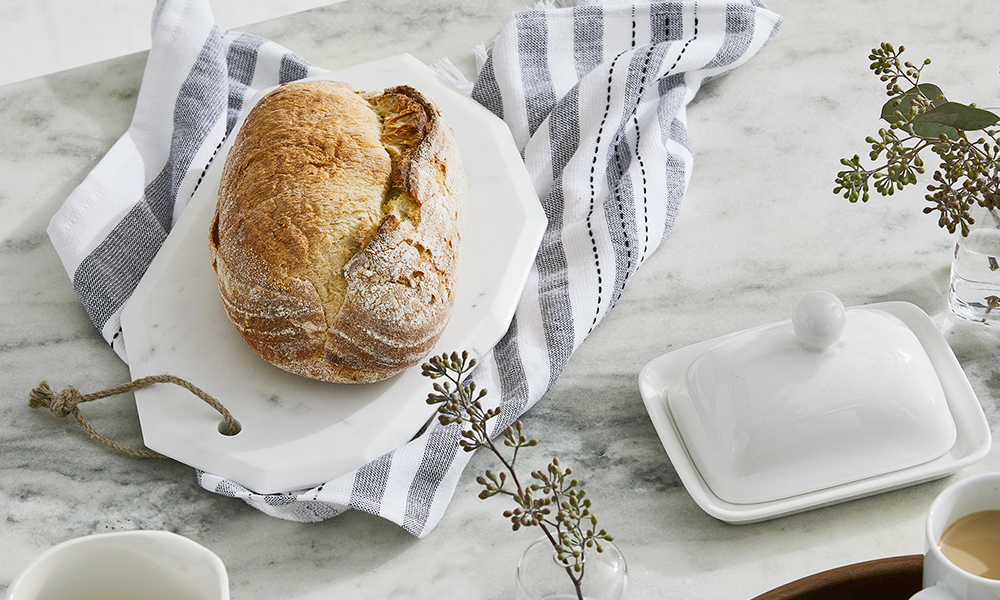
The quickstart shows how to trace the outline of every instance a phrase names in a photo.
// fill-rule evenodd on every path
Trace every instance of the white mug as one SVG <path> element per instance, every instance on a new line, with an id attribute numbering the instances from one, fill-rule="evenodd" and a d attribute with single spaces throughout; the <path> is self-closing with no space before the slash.
<path id="1" fill-rule="evenodd" d="M 984 578 L 965 571 L 950 561 L 939 548 L 939 542 L 947 527 L 962 517 L 979 511 L 1000 509 L 1000 473 L 986 473 L 962 480 L 946 488 L 933 502 L 927 517 L 925 531 L 925 551 L 923 563 L 923 590 L 912 596 L 910 600 L 1000 600 L 1000 580 Z"/>
<path id="2" fill-rule="evenodd" d="M 5 595 L 6 600 L 87 600 L 99 598 L 140 598 L 148 600 L 229 600 L 229 582 L 225 567 L 217 555 L 188 538 L 165 531 L 127 531 L 92 535 L 70 540 L 47 550 L 29 563 L 13 581 Z"/>

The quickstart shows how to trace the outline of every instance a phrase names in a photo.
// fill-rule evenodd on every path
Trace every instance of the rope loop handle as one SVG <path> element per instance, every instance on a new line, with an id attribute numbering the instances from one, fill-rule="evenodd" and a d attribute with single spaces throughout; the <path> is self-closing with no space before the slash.
<path id="1" fill-rule="evenodd" d="M 221 414 L 226 425 L 225 431 L 220 431 L 226 435 L 233 435 L 239 432 L 240 426 L 225 407 L 216 399 L 187 381 L 176 376 L 164 374 L 145 377 L 89 394 L 81 394 L 78 390 L 71 386 L 57 393 L 52 390 L 47 381 L 42 381 L 29 395 L 29 408 L 48 408 L 55 417 L 62 418 L 72 415 L 77 421 L 96 441 L 113 450 L 130 456 L 166 458 L 161 454 L 149 449 L 137 449 L 121 446 L 98 433 L 81 414 L 78 404 L 148 387 L 158 383 L 169 383 L 182 387 L 201 399 Z"/>

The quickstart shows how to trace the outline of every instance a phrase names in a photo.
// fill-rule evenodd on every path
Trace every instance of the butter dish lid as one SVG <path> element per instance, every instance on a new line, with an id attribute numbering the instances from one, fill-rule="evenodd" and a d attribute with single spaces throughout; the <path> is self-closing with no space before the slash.
<path id="1" fill-rule="evenodd" d="M 931 461 L 947 453 L 956 443 L 956 426 L 938 375 L 919 339 L 901 319 L 883 310 L 861 307 L 846 310 L 835 295 L 812 291 L 795 304 L 792 319 L 726 337 L 691 361 L 684 374 L 686 393 L 669 395 L 667 403 L 676 427 L 692 461 L 712 492 L 725 502 L 743 504 L 771 502 L 900 470 Z"/>

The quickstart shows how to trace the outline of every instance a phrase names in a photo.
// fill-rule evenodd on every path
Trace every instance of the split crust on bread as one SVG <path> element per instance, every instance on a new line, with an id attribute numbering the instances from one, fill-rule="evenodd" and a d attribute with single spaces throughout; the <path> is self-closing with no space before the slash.
<path id="1" fill-rule="evenodd" d="M 285 84 L 264 97 L 248 114 L 226 159 L 209 238 L 210 254 L 227 314 L 250 347 L 265 360 L 287 371 L 318 380 L 345 383 L 367 383 L 386 379 L 420 362 L 430 352 L 446 326 L 453 304 L 467 197 L 466 180 L 452 132 L 431 100 L 407 85 L 367 94 L 340 82 L 314 81 Z"/>

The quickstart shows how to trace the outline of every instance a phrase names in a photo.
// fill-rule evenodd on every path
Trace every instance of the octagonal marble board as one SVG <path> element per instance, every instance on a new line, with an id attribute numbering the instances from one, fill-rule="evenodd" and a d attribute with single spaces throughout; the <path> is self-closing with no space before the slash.
<path id="1" fill-rule="evenodd" d="M 416 366 L 389 380 L 369 385 L 345 385 L 313 381 L 278 369 L 258 357 L 246 344 L 225 315 L 208 254 L 207 237 L 223 165 L 234 135 L 230 136 L 122 313 L 122 325 L 132 378 L 167 373 L 182 377 L 219 399 L 241 424 L 241 432 L 230 437 L 219 433 L 220 415 L 187 391 L 173 385 L 158 384 L 135 393 L 144 442 L 148 447 L 190 466 L 224 477 L 262 494 L 309 488 L 343 475 L 408 442 L 433 415 L 436 408 L 424 402 L 432 384 Z M 546 226 L 545 217 L 506 124 L 410 55 L 400 55 L 323 75 L 318 79 L 336 79 L 370 91 L 407 83 L 433 98 L 454 130 L 469 183 L 469 209 L 453 315 L 433 353 L 468 350 L 474 358 L 487 354 L 509 326 Z M 266 89 L 247 105 L 253 106 Z"/>

